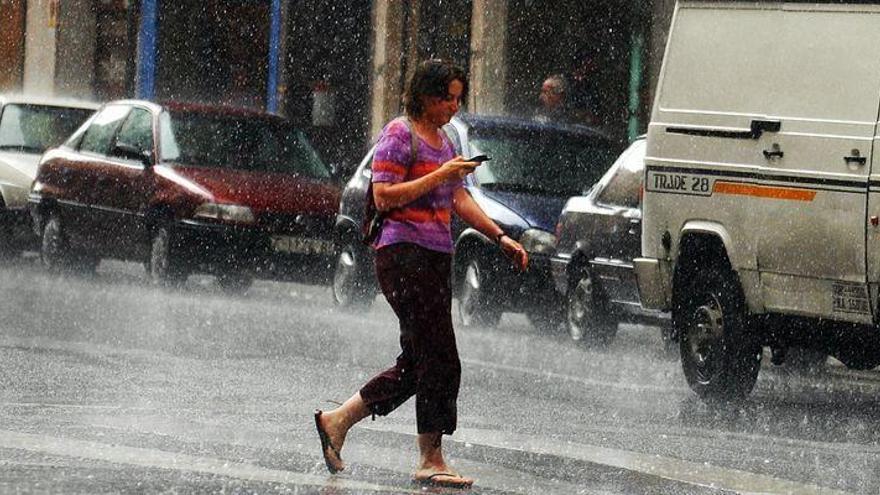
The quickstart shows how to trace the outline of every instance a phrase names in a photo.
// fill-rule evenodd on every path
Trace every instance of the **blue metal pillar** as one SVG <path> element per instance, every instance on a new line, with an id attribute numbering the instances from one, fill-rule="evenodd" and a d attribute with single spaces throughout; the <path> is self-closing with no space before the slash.
<path id="1" fill-rule="evenodd" d="M 281 39 L 281 0 L 272 0 L 270 16 L 269 50 L 268 51 L 268 73 L 266 103 L 267 112 L 276 113 L 278 108 L 278 95 L 279 63 Z"/>
<path id="2" fill-rule="evenodd" d="M 141 19 L 138 38 L 136 91 L 136 98 L 151 100 L 155 98 L 155 88 L 158 32 L 158 0 L 142 0 L 141 9 Z"/>

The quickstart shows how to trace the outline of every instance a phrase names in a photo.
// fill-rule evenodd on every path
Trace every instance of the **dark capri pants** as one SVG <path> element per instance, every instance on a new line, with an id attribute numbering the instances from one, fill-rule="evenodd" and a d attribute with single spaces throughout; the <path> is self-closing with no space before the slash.
<path id="1" fill-rule="evenodd" d="M 399 319 L 401 353 L 393 366 L 373 377 L 359 392 L 369 410 L 378 415 L 387 415 L 415 394 L 418 433 L 435 433 L 452 434 L 456 428 L 457 416 L 457 399 L 460 383 L 461 368 L 451 318 L 451 258 L 449 254 L 432 251 L 411 243 L 400 243 L 381 248 L 376 253 L 376 273 L 383 293 Z"/>

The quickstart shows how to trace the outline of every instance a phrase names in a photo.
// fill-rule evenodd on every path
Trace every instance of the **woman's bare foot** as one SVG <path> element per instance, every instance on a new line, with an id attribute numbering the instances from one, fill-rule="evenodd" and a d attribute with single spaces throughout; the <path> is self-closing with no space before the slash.
<path id="1" fill-rule="evenodd" d="M 317 411 L 315 415 L 316 426 L 321 442 L 323 456 L 327 467 L 331 475 L 344 470 L 345 466 L 341 456 L 341 451 L 345 437 L 345 432 L 340 432 L 339 422 L 334 420 L 332 411 L 328 412 Z"/>
<path id="2" fill-rule="evenodd" d="M 323 412 L 317 411 L 315 415 L 316 426 L 321 440 L 323 455 L 328 469 L 332 474 L 344 470 L 345 466 L 341 458 L 341 452 L 348 430 L 355 424 L 370 414 L 370 412 L 359 393 L 355 394 L 339 407 L 331 411 Z"/>
<path id="3" fill-rule="evenodd" d="M 431 486 L 457 488 L 469 488 L 475 483 L 473 479 L 461 476 L 458 472 L 446 466 L 442 466 L 420 466 L 418 470 L 413 474 L 413 481 L 423 486 Z"/>
<path id="4" fill-rule="evenodd" d="M 417 440 L 420 452 L 420 460 L 416 471 L 413 476 L 413 481 L 423 486 L 434 486 L 456 488 L 469 488 L 475 483 L 473 479 L 463 477 L 448 466 L 442 452 L 442 434 L 438 432 L 419 434 Z"/>

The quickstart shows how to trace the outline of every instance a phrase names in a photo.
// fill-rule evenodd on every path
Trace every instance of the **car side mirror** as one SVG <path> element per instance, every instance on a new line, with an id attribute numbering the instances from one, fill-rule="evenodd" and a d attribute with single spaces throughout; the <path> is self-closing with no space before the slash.
<path id="1" fill-rule="evenodd" d="M 126 143 L 116 143 L 113 154 L 120 157 L 141 162 L 144 166 L 149 167 L 153 165 L 153 153 L 149 150 L 143 150 L 133 145 Z"/>

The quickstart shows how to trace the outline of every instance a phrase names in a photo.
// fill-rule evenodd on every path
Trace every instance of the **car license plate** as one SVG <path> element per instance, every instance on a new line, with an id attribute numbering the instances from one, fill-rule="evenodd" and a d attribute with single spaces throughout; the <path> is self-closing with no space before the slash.
<path id="1" fill-rule="evenodd" d="M 334 250 L 334 246 L 332 242 L 325 240 L 291 236 L 271 236 L 271 244 L 274 251 L 279 252 L 295 254 L 307 254 L 328 255 L 332 254 Z"/>

